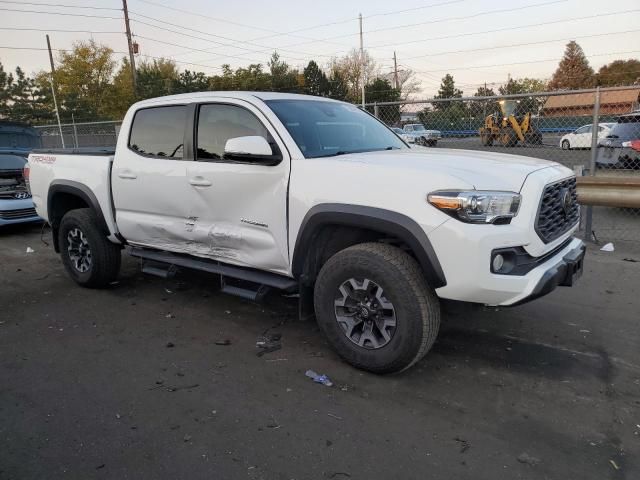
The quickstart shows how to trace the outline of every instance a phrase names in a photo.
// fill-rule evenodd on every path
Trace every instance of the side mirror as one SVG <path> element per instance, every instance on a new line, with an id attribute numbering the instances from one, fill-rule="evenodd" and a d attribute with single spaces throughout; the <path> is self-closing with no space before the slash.
<path id="1" fill-rule="evenodd" d="M 224 150 L 225 155 L 232 158 L 251 157 L 272 157 L 273 153 L 270 145 L 262 136 L 244 136 L 242 137 L 238 137 L 227 140 Z"/>

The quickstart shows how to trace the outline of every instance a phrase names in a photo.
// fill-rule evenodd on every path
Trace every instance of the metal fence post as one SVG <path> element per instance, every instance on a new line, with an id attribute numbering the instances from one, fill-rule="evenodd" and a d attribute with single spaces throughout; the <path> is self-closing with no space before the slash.
<path id="1" fill-rule="evenodd" d="M 377 103 L 375 103 L 374 106 L 374 116 L 379 119 L 380 118 L 379 113 L 379 107 Z"/>
<path id="2" fill-rule="evenodd" d="M 592 126 L 591 147 L 591 152 L 588 170 L 589 176 L 595 176 L 596 163 L 598 143 L 598 128 L 599 120 L 600 98 L 600 88 L 597 86 L 594 96 L 594 105 Z M 589 205 L 586 210 L 585 232 L 586 234 L 585 240 L 589 241 L 595 241 L 593 234 L 593 206 Z"/>
<path id="3" fill-rule="evenodd" d="M 75 148 L 78 148 L 79 147 L 78 140 L 77 128 L 75 122 L 74 116 L 72 112 L 73 135 L 74 133 L 74 144 Z"/>

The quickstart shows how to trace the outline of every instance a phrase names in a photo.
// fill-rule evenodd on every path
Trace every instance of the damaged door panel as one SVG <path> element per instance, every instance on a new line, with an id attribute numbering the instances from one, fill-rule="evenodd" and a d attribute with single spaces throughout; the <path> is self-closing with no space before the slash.
<path id="1" fill-rule="evenodd" d="M 229 139 L 260 136 L 272 144 L 275 151 L 287 152 L 276 132 L 256 108 L 242 101 L 224 99 L 224 103 L 201 105 L 198 117 L 197 133 L 196 160 L 187 165 L 187 178 L 206 182 L 206 187 L 191 183 L 190 211 L 197 219 L 192 226 L 191 219 L 187 220 L 199 256 L 205 256 L 233 264 L 263 269 L 280 273 L 288 273 L 289 263 L 287 240 L 287 190 L 290 168 L 290 160 L 287 154 L 275 165 L 262 159 L 237 161 L 225 156 L 225 145 Z"/>

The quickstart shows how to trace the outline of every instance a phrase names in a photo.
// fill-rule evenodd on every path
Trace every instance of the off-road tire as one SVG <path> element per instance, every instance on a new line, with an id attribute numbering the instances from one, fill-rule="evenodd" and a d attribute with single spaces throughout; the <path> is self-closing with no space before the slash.
<path id="1" fill-rule="evenodd" d="M 317 321 L 332 347 L 345 361 L 358 368 L 379 374 L 399 372 L 409 368 L 421 359 L 431 348 L 438 333 L 440 322 L 440 308 L 438 298 L 428 285 L 416 260 L 403 250 L 387 244 L 377 243 L 363 243 L 345 249 L 332 256 L 322 267 L 316 281 L 314 291 L 314 302 Z M 387 298 L 393 305 L 396 313 L 396 328 L 388 343 L 378 349 L 367 349 L 351 341 L 337 321 L 334 304 L 339 287 L 350 278 L 367 278 L 379 285 L 384 291 Z"/>
<path id="2" fill-rule="evenodd" d="M 108 240 L 104 232 L 100 229 L 97 217 L 91 209 L 87 208 L 70 210 L 64 216 L 59 226 L 58 237 L 61 258 L 66 271 L 77 284 L 89 288 L 104 288 L 116 279 L 121 265 L 121 252 L 119 247 Z M 80 230 L 88 242 L 91 254 L 91 265 L 86 272 L 79 271 L 74 265 L 68 251 L 69 243 L 68 234 L 75 229 Z"/>

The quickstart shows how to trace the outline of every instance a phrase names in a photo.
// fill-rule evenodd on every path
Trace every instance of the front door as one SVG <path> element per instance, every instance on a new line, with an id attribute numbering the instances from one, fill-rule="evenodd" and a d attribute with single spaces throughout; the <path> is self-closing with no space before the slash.
<path id="1" fill-rule="evenodd" d="M 191 205 L 193 238 L 198 245 L 199 254 L 232 264 L 257 268 L 284 274 L 289 273 L 289 256 L 287 234 L 287 196 L 290 168 L 290 158 L 284 145 L 273 127 L 260 110 L 248 103 L 240 100 L 221 99 L 220 103 L 201 104 L 196 111 L 195 132 L 195 160 L 187 165 L 187 181 L 191 189 L 189 200 Z M 244 136 L 263 136 L 271 145 L 274 156 L 271 160 L 247 158 L 241 161 L 228 159 L 224 152 L 227 140 Z"/>

